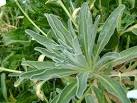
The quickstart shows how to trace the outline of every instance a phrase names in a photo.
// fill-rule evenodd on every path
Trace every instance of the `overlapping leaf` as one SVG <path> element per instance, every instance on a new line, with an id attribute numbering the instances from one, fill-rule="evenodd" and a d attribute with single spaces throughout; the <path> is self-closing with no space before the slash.
<path id="1" fill-rule="evenodd" d="M 94 35 L 90 35 L 92 34 L 92 30 L 91 32 L 93 25 L 93 23 L 91 14 L 87 3 L 84 3 L 81 8 L 79 16 L 79 30 L 80 42 L 84 51 L 84 53 L 86 56 L 87 57 L 88 57 L 88 53 L 89 45 L 92 43 L 94 43 L 95 36 Z M 94 38 L 92 37 L 94 36 Z"/>
<path id="2" fill-rule="evenodd" d="M 87 86 L 87 82 L 89 73 L 85 73 L 87 72 L 78 74 L 77 79 L 77 87 L 76 96 L 79 98 L 83 95 L 85 90 L 86 90 Z"/>
<path id="3" fill-rule="evenodd" d="M 99 84 L 98 88 L 96 87 L 93 88 L 95 94 L 98 101 L 98 103 L 107 103 L 106 98 L 105 100 L 104 92 L 105 94 L 104 88 L 102 88 Z"/>
<path id="4" fill-rule="evenodd" d="M 39 61 L 24 61 L 23 60 L 22 65 L 27 66 L 38 69 L 46 69 L 55 68 L 56 67 L 54 62 L 48 61 L 44 62 L 46 61 L 41 62 Z"/>
<path id="5" fill-rule="evenodd" d="M 93 54 L 93 49 L 95 42 L 95 41 L 97 30 L 98 25 L 100 16 L 97 16 L 96 20 L 95 18 L 95 22 L 93 25 L 92 16 L 90 10 L 87 3 L 84 3 L 81 8 L 79 16 L 79 30 L 80 42 L 84 52 L 84 54 L 88 60 L 89 61 L 91 61 L 91 57 Z"/>
<path id="6" fill-rule="evenodd" d="M 105 67 L 111 64 L 113 67 L 117 65 L 121 64 L 128 61 L 132 59 L 137 58 L 137 46 L 133 46 L 135 47 L 132 47 L 121 52 L 120 51 L 120 56 L 117 58 L 113 60 L 102 65 L 102 67 L 100 69 Z"/>
<path id="7" fill-rule="evenodd" d="M 58 51 L 59 48 L 57 43 L 50 39 L 49 39 L 45 36 L 43 36 L 33 31 L 28 29 L 29 30 L 24 31 L 29 35 L 35 40 L 39 43 L 44 46 L 50 50 L 54 49 L 55 51 L 57 49 Z"/>
<path id="8" fill-rule="evenodd" d="M 93 97 L 93 96 L 89 94 L 90 95 L 86 95 L 85 98 L 86 103 L 98 103 L 96 102 L 95 101 L 95 97 Z"/>
<path id="9" fill-rule="evenodd" d="M 135 58 L 137 58 L 137 46 L 133 46 L 135 47 L 132 47 L 121 52 L 120 53 L 120 57 L 118 58 L 113 61 L 112 60 L 112 65 L 115 66 L 119 64 L 121 64 Z"/>
<path id="10" fill-rule="evenodd" d="M 58 60 L 59 61 L 64 61 L 65 59 L 64 55 L 63 55 L 59 52 L 53 52 L 55 51 L 52 52 L 45 48 L 37 47 L 36 46 L 35 50 L 38 51 L 43 54 L 47 57 L 53 60 L 54 61 Z"/>
<path id="11" fill-rule="evenodd" d="M 125 90 L 121 87 L 121 85 L 112 79 L 104 76 L 99 76 L 98 74 L 97 78 L 98 76 L 98 79 L 102 85 L 103 85 L 106 90 L 108 90 L 108 92 L 112 93 L 112 94 L 118 98 L 119 98 L 122 103 L 132 103 L 130 101 L 126 96 Z"/>
<path id="12" fill-rule="evenodd" d="M 52 69 L 46 70 L 38 74 L 36 74 L 30 77 L 32 78 L 29 79 L 36 80 L 47 80 L 55 78 L 60 78 L 66 76 L 73 75 L 71 74 L 75 74 L 80 71 L 72 69 L 68 69 L 62 68 L 64 69 Z M 24 77 L 24 76 L 25 75 L 21 76 Z"/>
<path id="13" fill-rule="evenodd" d="M 79 41 L 74 29 L 71 21 L 69 19 L 68 24 L 68 30 L 72 37 L 73 37 L 72 40 L 72 46 L 74 50 L 75 54 L 79 54 L 77 55 L 82 54 L 82 51 L 80 47 Z"/>
<path id="14" fill-rule="evenodd" d="M 66 29 L 66 28 L 57 17 L 57 16 L 52 15 L 50 14 L 46 14 L 47 19 L 51 27 L 54 32 L 55 36 L 56 34 L 57 39 L 60 44 L 60 47 L 64 47 L 61 50 L 63 54 L 64 55 L 65 55 L 72 64 L 77 66 L 84 67 L 87 65 L 85 56 L 82 54 L 78 39 L 76 34 L 71 23 L 71 21 L 68 22 L 68 28 L 70 29 Z M 58 56 L 58 59 L 62 57 L 61 55 L 59 58 Z M 53 58 L 53 56 L 55 57 L 57 56 L 52 55 Z M 61 32 L 61 36 L 60 34 Z"/>
<path id="15" fill-rule="evenodd" d="M 111 61 L 121 57 L 120 53 L 114 52 L 109 52 L 105 54 L 98 60 L 98 62 L 96 64 L 97 68 L 100 68 L 102 65 L 107 63 Z"/>
<path id="16" fill-rule="evenodd" d="M 108 18 L 104 24 L 102 29 L 99 35 L 97 43 L 97 54 L 95 55 L 99 55 L 106 45 L 110 39 L 110 38 L 114 32 L 115 28 L 116 28 L 117 20 L 119 17 L 120 16 L 121 16 L 124 10 L 125 6 L 123 5 L 121 5 L 115 9 Z"/>
<path id="17" fill-rule="evenodd" d="M 52 14 L 44 14 L 47 18 L 49 24 L 55 36 L 54 40 L 52 40 L 48 38 L 38 34 L 30 30 L 27 30 L 26 33 L 28 34 L 38 42 L 47 48 L 36 47 L 35 50 L 36 50 L 45 55 L 49 58 L 52 59 L 53 63 L 52 62 L 48 64 L 44 64 L 37 62 L 36 61 L 37 65 L 32 62 L 28 62 L 24 63 L 25 65 L 33 67 L 38 69 L 39 70 L 25 72 L 19 77 L 22 78 L 34 80 L 42 80 L 46 81 L 50 79 L 57 78 L 61 78 L 66 76 L 70 76 L 74 74 L 78 74 L 77 77 L 77 83 L 73 83 L 65 87 L 61 94 L 55 97 L 51 103 L 69 103 L 72 98 L 72 97 L 77 96 L 79 99 L 84 93 L 84 92 L 87 88 L 87 83 L 89 74 L 88 71 L 91 70 L 92 72 L 92 67 L 95 66 L 94 68 L 101 68 L 107 65 L 108 67 L 108 63 L 113 63 L 113 66 L 131 59 L 137 55 L 136 51 L 137 47 L 134 47 L 125 51 L 118 53 L 113 52 L 105 54 L 100 60 L 96 61 L 102 51 L 110 39 L 115 30 L 117 22 L 117 20 L 122 14 L 125 7 L 124 5 L 121 5 L 113 11 L 105 23 L 100 33 L 97 41 L 97 45 L 95 45 L 95 42 L 99 20 L 100 16 L 95 17 L 95 21 L 93 24 L 91 13 L 87 3 L 84 3 L 81 8 L 79 15 L 78 22 L 79 29 L 78 30 L 78 35 L 72 24 L 70 20 L 68 22 L 68 30 L 67 28 L 61 21 L 58 17 Z M 120 86 L 112 80 L 106 77 L 100 76 L 99 75 L 97 79 L 98 79 L 104 87 L 106 89 L 114 95 L 119 97 L 118 98 L 124 103 L 130 103 L 128 99 L 126 98 L 125 93 L 122 87 Z M 96 92 L 96 95 L 104 94 L 98 90 L 100 92 Z M 87 103 L 89 102 L 89 96 L 85 98 Z M 88 70 L 87 72 L 85 71 Z"/>
<path id="18" fill-rule="evenodd" d="M 64 89 L 60 95 L 57 103 L 69 103 L 72 98 L 75 97 L 77 85 L 76 83 L 72 83 L 70 84 L 64 88 Z"/>
<path id="19" fill-rule="evenodd" d="M 63 42 L 65 43 L 63 44 L 65 44 L 69 43 L 71 46 L 72 41 L 71 43 L 72 38 L 70 34 L 69 36 L 69 31 L 67 29 L 57 17 L 57 16 L 50 14 L 45 14 L 45 16 L 46 16 L 50 26 L 51 26 L 52 29 L 57 39 Z"/>
<path id="20" fill-rule="evenodd" d="M 45 69 L 41 69 L 39 70 L 34 70 L 25 72 L 20 75 L 20 78 L 29 79 L 34 75 L 41 73 L 42 73 L 46 70 Z"/>

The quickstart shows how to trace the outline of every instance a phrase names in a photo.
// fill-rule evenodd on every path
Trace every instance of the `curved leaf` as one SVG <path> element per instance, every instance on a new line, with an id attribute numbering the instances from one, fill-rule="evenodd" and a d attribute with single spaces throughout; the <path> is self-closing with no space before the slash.
<path id="1" fill-rule="evenodd" d="M 46 69 L 55 68 L 56 67 L 54 62 L 46 61 L 41 62 L 39 61 L 24 61 L 20 64 L 23 65 L 31 67 L 38 69 Z"/>
<path id="2" fill-rule="evenodd" d="M 54 33 L 57 39 L 59 40 L 59 39 L 66 44 L 70 44 L 71 45 L 72 44 L 71 39 L 72 41 L 72 36 L 70 35 L 68 30 L 67 29 L 57 17 L 58 16 L 56 16 L 52 14 L 45 14 L 45 16 L 46 16 L 50 26 Z"/>
<path id="3" fill-rule="evenodd" d="M 112 61 L 113 68 L 115 66 L 123 63 L 135 58 L 137 58 L 137 46 L 133 46 L 135 47 L 132 47 L 122 51 L 121 53 L 120 51 L 120 57 Z"/>
<path id="4" fill-rule="evenodd" d="M 118 98 L 119 98 L 122 103 L 131 103 L 129 99 L 126 97 L 126 93 L 119 83 L 118 83 L 112 79 L 108 77 L 104 76 L 97 75 L 99 76 L 97 76 L 98 78 L 96 79 L 99 79 L 100 83 L 103 85 L 106 90 Z"/>
<path id="5" fill-rule="evenodd" d="M 109 52 L 105 54 L 99 59 L 99 60 L 96 65 L 97 67 L 98 68 L 99 68 L 104 64 L 116 59 L 120 57 L 121 57 L 120 54 L 121 53 L 113 52 Z"/>
<path id="6" fill-rule="evenodd" d="M 52 40 L 49 39 L 45 36 L 39 34 L 31 30 L 28 29 L 24 31 L 29 35 L 35 40 L 39 43 L 44 46 L 50 50 L 55 49 L 60 49 L 56 47 L 58 47 L 58 44 Z"/>
<path id="7" fill-rule="evenodd" d="M 118 65 L 128 61 L 132 59 L 137 58 L 137 46 L 135 46 L 130 48 L 129 48 L 121 52 L 120 53 L 120 57 L 113 60 L 107 63 L 106 63 L 103 65 L 102 66 L 100 69 L 101 69 L 110 65 L 111 63 L 112 67 L 114 67 Z"/>
<path id="8" fill-rule="evenodd" d="M 97 99 L 98 103 L 107 103 L 106 98 L 105 100 L 104 92 L 105 94 L 104 88 L 102 88 L 99 84 L 98 88 L 94 86 L 94 88 L 93 89 Z"/>
<path id="9" fill-rule="evenodd" d="M 81 8 L 79 16 L 79 30 L 80 42 L 84 51 L 85 56 L 86 54 L 86 59 L 89 55 L 88 54 L 88 49 L 90 49 L 89 46 L 94 43 L 95 35 L 92 35 L 92 33 L 93 23 L 92 18 L 89 7 L 88 8 L 88 3 L 84 3 Z M 93 48 L 92 46 L 91 48 Z"/>
<path id="10" fill-rule="evenodd" d="M 72 83 L 70 84 L 64 88 L 64 89 L 60 95 L 59 99 L 57 103 L 69 103 L 71 99 L 75 96 L 76 92 L 77 84 L 76 83 Z"/>
<path id="11" fill-rule="evenodd" d="M 20 75 L 20 78 L 29 79 L 34 75 L 41 73 L 42 73 L 46 70 L 45 69 L 41 69 L 39 70 L 34 70 L 25 72 Z"/>
<path id="12" fill-rule="evenodd" d="M 53 60 L 54 61 L 58 60 L 59 61 L 64 61 L 65 59 L 63 58 L 65 58 L 63 54 L 62 56 L 62 53 L 55 51 L 57 52 L 52 51 L 52 52 L 45 48 L 37 47 L 36 46 L 35 50 L 38 51 L 43 54 L 47 57 Z"/>
<path id="13" fill-rule="evenodd" d="M 75 54 L 82 54 L 82 53 L 78 39 L 78 38 L 72 25 L 72 23 L 69 19 L 68 24 L 68 29 L 73 38 L 72 39 L 72 46 L 74 50 Z"/>
<path id="14" fill-rule="evenodd" d="M 44 81 L 55 78 L 60 78 L 66 76 L 73 75 L 71 74 L 75 74 L 79 71 L 71 69 L 70 69 L 48 69 L 50 70 L 45 70 L 45 71 L 39 74 L 34 75 L 30 78 L 33 80 L 44 80 Z"/>
<path id="15" fill-rule="evenodd" d="M 98 103 L 96 102 L 95 101 L 93 96 L 89 94 L 90 95 L 86 95 L 85 98 L 86 103 Z"/>
<path id="16" fill-rule="evenodd" d="M 49 102 L 50 103 L 58 103 L 58 102 L 60 95 L 59 93 L 58 95 L 53 98 L 54 99 Z"/>
<path id="17" fill-rule="evenodd" d="M 117 19 L 118 21 L 119 16 L 121 16 L 124 10 L 125 6 L 123 5 L 121 5 L 115 9 L 108 18 L 103 26 L 103 27 L 99 35 L 99 37 L 97 43 L 97 55 L 96 53 L 97 57 L 104 48 L 110 39 L 112 35 L 113 34 L 117 24 Z"/>
<path id="18" fill-rule="evenodd" d="M 1 91 L 3 96 L 6 101 L 8 100 L 7 92 L 6 81 L 6 75 L 7 74 L 3 73 L 1 75 L 1 80 L 0 85 L 1 83 L 1 90 L 3 91 Z"/>
<path id="19" fill-rule="evenodd" d="M 76 96 L 79 98 L 82 96 L 87 87 L 88 74 L 90 74 L 86 72 L 84 73 L 79 73 L 77 76 L 77 87 Z"/>

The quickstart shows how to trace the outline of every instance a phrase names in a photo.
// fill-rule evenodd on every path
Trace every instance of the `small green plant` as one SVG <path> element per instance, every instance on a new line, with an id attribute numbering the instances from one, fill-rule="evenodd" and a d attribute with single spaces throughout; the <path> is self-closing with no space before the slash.
<path id="1" fill-rule="evenodd" d="M 119 103 L 119 101 L 123 103 L 130 103 L 130 100 L 126 96 L 126 88 L 118 82 L 117 82 L 115 77 L 119 77 L 118 73 L 113 74 L 113 67 L 123 63 L 127 62 L 132 59 L 137 57 L 137 46 L 135 46 L 120 52 L 109 52 L 104 54 L 103 51 L 106 45 L 109 41 L 111 37 L 114 33 L 116 26 L 117 26 L 119 17 L 121 17 L 125 7 L 124 5 L 120 5 L 113 11 L 104 24 L 100 32 L 97 33 L 100 16 L 95 17 L 95 22 L 93 22 L 91 14 L 87 3 L 84 3 L 81 8 L 79 14 L 77 18 L 78 22 L 77 21 L 78 28 L 73 26 L 70 19 L 68 22 L 68 27 L 64 26 L 62 22 L 58 18 L 58 17 L 52 14 L 44 14 L 47 18 L 49 24 L 54 34 L 54 36 L 52 39 L 45 36 L 39 34 L 31 30 L 27 30 L 25 32 L 44 47 L 36 47 L 35 50 L 41 53 L 46 56 L 48 60 L 42 62 L 38 61 L 23 61 L 22 64 L 24 66 L 28 66 L 34 69 L 28 70 L 24 72 L 19 76 L 19 80 L 16 85 L 21 81 L 25 79 L 29 79 L 33 81 L 37 82 L 36 88 L 37 94 L 40 99 L 50 103 L 68 103 L 72 100 L 72 103 L 84 103 L 82 102 L 91 103 L 112 103 L 111 101 L 116 102 L 114 103 Z M 47 81 L 51 79 L 56 79 L 54 78 L 59 78 L 63 81 L 66 86 L 63 90 L 57 90 L 54 98 L 47 99 L 44 94 L 41 90 L 42 85 Z"/>

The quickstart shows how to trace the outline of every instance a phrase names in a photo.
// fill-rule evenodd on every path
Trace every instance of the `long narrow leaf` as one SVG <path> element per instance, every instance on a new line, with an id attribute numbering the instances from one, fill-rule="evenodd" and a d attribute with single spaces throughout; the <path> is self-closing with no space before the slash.
<path id="1" fill-rule="evenodd" d="M 122 103 L 130 103 L 130 101 L 126 96 L 126 94 L 124 90 L 119 83 L 118 83 L 112 79 L 107 77 L 98 75 L 99 76 L 97 76 L 100 82 L 108 92 L 109 92 L 118 98 L 119 98 Z"/>
<path id="2" fill-rule="evenodd" d="M 99 60 L 96 65 L 97 67 L 98 68 L 99 68 L 104 64 L 116 59 L 121 57 L 120 53 L 114 52 L 109 52 L 105 54 L 99 59 Z"/>
<path id="3" fill-rule="evenodd" d="M 57 103 L 59 99 L 60 95 L 59 93 L 58 95 L 53 98 L 54 99 L 49 102 L 50 103 Z"/>
<path id="4" fill-rule="evenodd" d="M 93 24 L 92 17 L 90 11 L 89 6 L 88 8 L 88 3 L 84 3 L 81 8 L 79 16 L 79 32 L 81 44 L 83 49 L 84 49 L 84 53 L 86 56 L 87 59 L 89 55 L 88 54 L 89 44 L 90 46 L 92 42 L 93 43 L 95 38 L 94 35 L 92 35 L 93 30 L 92 32 Z"/>
<path id="5" fill-rule="evenodd" d="M 67 58 L 68 57 L 69 60 L 73 63 L 74 63 L 74 65 L 81 67 L 85 67 L 87 65 L 86 60 L 84 55 L 80 54 L 79 55 L 70 53 L 69 51 L 64 50 L 64 56 L 65 54 Z"/>
<path id="6" fill-rule="evenodd" d="M 97 32 L 99 22 L 100 18 L 100 16 L 97 16 L 95 20 L 94 24 L 92 28 L 89 29 L 91 29 L 90 33 L 91 32 L 90 36 L 91 34 L 91 40 L 89 41 L 88 50 L 88 55 L 91 56 L 93 55 L 93 49 L 95 44 L 95 40 Z"/>
<path id="7" fill-rule="evenodd" d="M 75 96 L 76 92 L 77 84 L 76 83 L 72 83 L 70 84 L 64 88 L 64 89 L 60 95 L 60 97 L 57 103 L 69 103 L 71 99 Z"/>
<path id="8" fill-rule="evenodd" d="M 59 52 L 52 52 L 45 48 L 37 47 L 36 46 L 35 50 L 38 51 L 43 54 L 47 57 L 53 60 L 53 61 L 57 60 L 60 61 L 64 61 L 64 57 L 65 59 L 64 55 L 63 55 Z"/>
<path id="9" fill-rule="evenodd" d="M 96 102 L 95 101 L 95 97 L 94 97 L 90 94 L 89 94 L 85 96 L 85 99 L 86 103 L 98 103 Z"/>
<path id="10" fill-rule="evenodd" d="M 44 81 L 55 78 L 60 78 L 66 76 L 73 75 L 71 74 L 76 74 L 78 71 L 71 69 L 50 69 L 48 70 L 47 70 L 39 74 L 34 75 L 30 78 L 33 80 L 46 80 Z"/>
<path id="11" fill-rule="evenodd" d="M 121 5 L 115 9 L 108 18 L 105 23 L 103 27 L 101 33 L 100 31 L 99 37 L 97 42 L 97 46 L 98 50 L 97 48 L 97 54 L 95 55 L 99 55 L 100 53 L 104 48 L 110 39 L 112 35 L 113 34 L 116 27 L 117 21 L 119 17 L 120 16 L 121 16 L 124 10 L 125 6 L 123 5 Z"/>
<path id="12" fill-rule="evenodd" d="M 93 88 L 95 94 L 98 101 L 98 103 L 107 103 L 105 98 L 104 93 L 105 93 L 102 88 L 98 87 L 98 88 L 94 86 L 94 90 Z"/>
<path id="13" fill-rule="evenodd" d="M 65 43 L 67 44 L 68 42 L 71 46 L 71 42 L 72 38 L 70 34 L 69 33 L 69 32 L 59 19 L 58 20 L 57 16 L 50 14 L 45 14 L 45 16 L 46 16 L 50 26 L 51 26 L 51 28 L 53 31 L 56 37 L 56 38 L 61 40 Z"/>
<path id="14" fill-rule="evenodd" d="M 55 63 L 48 61 L 44 62 L 46 61 L 41 62 L 39 61 L 24 61 L 20 64 L 23 65 L 31 67 L 38 69 L 46 69 L 55 68 L 55 66 L 56 68 Z"/>
<path id="15" fill-rule="evenodd" d="M 7 92 L 6 81 L 6 75 L 7 74 L 3 73 L 1 75 L 1 88 L 3 96 L 6 101 L 8 100 L 7 96 Z"/>
<path id="16" fill-rule="evenodd" d="M 88 73 L 84 72 L 86 73 L 82 73 L 78 74 L 77 79 L 77 89 L 76 96 L 79 98 L 82 96 L 87 87 Z"/>
<path id="17" fill-rule="evenodd" d="M 75 52 L 75 54 L 82 54 L 82 53 L 78 39 L 77 35 L 76 34 L 74 29 L 73 28 L 71 21 L 69 19 L 68 24 L 68 29 L 70 33 L 73 38 L 72 39 L 72 46 Z"/>
<path id="18" fill-rule="evenodd" d="M 120 57 L 113 60 L 107 63 L 106 63 L 103 65 L 102 66 L 100 69 L 101 69 L 110 65 L 111 63 L 112 67 L 114 67 L 118 65 L 128 61 L 132 59 L 137 58 L 137 46 L 133 46 L 135 47 L 132 47 L 121 52 L 120 53 Z"/>
<path id="19" fill-rule="evenodd" d="M 112 62 L 113 67 L 119 64 L 121 64 L 135 58 L 137 58 L 137 46 L 133 46 L 135 47 L 132 47 L 121 52 L 120 53 L 120 57 L 116 59 L 113 61 Z"/>
<path id="20" fill-rule="evenodd" d="M 20 75 L 20 78 L 29 79 L 34 75 L 41 73 L 42 73 L 46 70 L 44 69 L 39 69 L 41 70 L 37 70 L 29 71 L 25 72 Z"/>
<path id="21" fill-rule="evenodd" d="M 28 29 L 24 31 L 29 35 L 35 40 L 42 45 L 49 49 L 49 50 L 54 49 L 58 49 L 57 46 L 58 48 L 58 44 L 54 42 L 54 41 L 49 39 L 45 36 L 43 36 L 31 30 Z"/>

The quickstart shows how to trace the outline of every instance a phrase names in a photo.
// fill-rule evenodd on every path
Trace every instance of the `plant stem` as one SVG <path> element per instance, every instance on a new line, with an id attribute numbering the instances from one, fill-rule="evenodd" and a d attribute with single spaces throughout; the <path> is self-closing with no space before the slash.
<path id="1" fill-rule="evenodd" d="M 94 6 L 94 4 L 96 0 L 93 0 L 90 4 L 90 11 Z"/>
<path id="2" fill-rule="evenodd" d="M 99 0 L 99 9 L 101 16 L 101 20 L 103 23 L 104 19 L 103 13 L 102 4 L 101 0 Z"/>
<path id="3" fill-rule="evenodd" d="M 19 3 L 18 0 L 15 0 L 15 2 L 19 8 L 25 16 L 33 25 L 35 27 L 44 35 L 47 37 L 47 34 L 34 23 L 32 19 L 31 21 L 31 19 L 25 12 Z"/>
<path id="4" fill-rule="evenodd" d="M 75 10 L 75 8 L 72 2 L 72 0 L 70 0 L 70 5 L 73 11 Z"/>
<path id="5" fill-rule="evenodd" d="M 130 70 L 132 71 L 125 72 L 121 74 L 120 75 L 121 79 L 123 77 L 133 77 L 131 76 L 135 77 L 137 74 L 137 70 Z M 119 72 L 115 72 L 117 73 L 112 73 L 112 74 L 108 76 L 112 77 L 119 77 Z"/>
<path id="6" fill-rule="evenodd" d="M 115 47 L 114 51 L 116 52 L 120 51 L 119 50 L 120 38 L 120 34 L 118 34 L 118 42 Z"/>
<path id="7" fill-rule="evenodd" d="M 128 49 L 130 44 L 130 36 L 128 34 L 127 40 L 126 49 Z"/>
<path id="8" fill-rule="evenodd" d="M 136 68 L 137 66 L 137 60 L 135 63 L 127 68 L 127 70 L 131 70 Z"/>
<path id="9" fill-rule="evenodd" d="M 0 72 L 3 71 L 11 72 L 16 73 L 22 73 L 22 71 L 13 70 L 2 67 L 0 67 Z"/>
<path id="10" fill-rule="evenodd" d="M 2 73 L 1 76 L 1 91 L 6 102 L 8 102 L 7 92 L 6 81 L 6 77 L 5 73 Z"/>
<path id="11" fill-rule="evenodd" d="M 34 81 L 35 85 L 36 85 L 35 90 L 36 88 L 36 94 L 41 100 L 47 102 L 45 103 L 49 103 L 48 100 L 44 94 L 44 93 L 41 89 L 43 85 L 46 81 L 40 81 L 39 83 L 35 83 L 39 81 Z"/>
<path id="12" fill-rule="evenodd" d="M 118 0 L 119 5 L 122 4 L 122 0 Z"/>
<path id="13" fill-rule="evenodd" d="M 59 2 L 60 5 L 68 16 L 71 20 L 77 29 L 78 27 L 71 15 L 61 0 Z"/>

